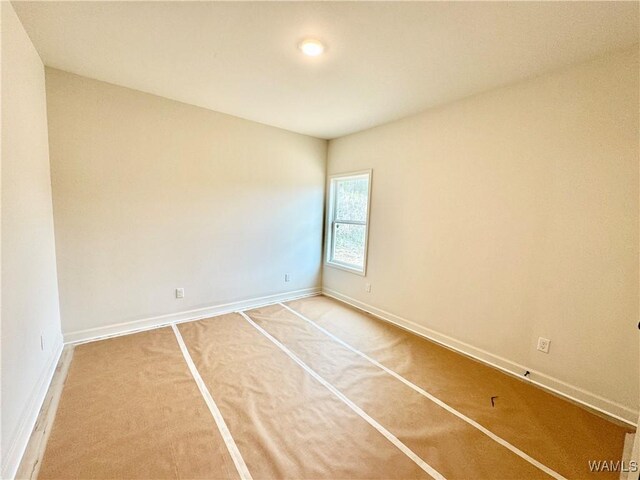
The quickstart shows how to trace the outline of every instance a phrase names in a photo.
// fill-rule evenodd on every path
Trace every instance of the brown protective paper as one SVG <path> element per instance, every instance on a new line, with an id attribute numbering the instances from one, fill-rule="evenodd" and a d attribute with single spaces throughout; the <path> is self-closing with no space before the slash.
<path id="1" fill-rule="evenodd" d="M 210 413 L 183 358 L 174 334 L 169 327 L 77 346 L 75 350 L 39 475 L 41 479 L 117 479 L 240 478 Z"/>
<path id="2" fill-rule="evenodd" d="M 547 474 L 493 440 L 474 427 L 454 415 L 365 359 L 340 344 L 281 306 L 274 305 L 246 312 L 258 324 L 290 349 L 309 366 L 398 438 L 419 456 L 448 479 L 478 478 L 489 479 L 525 478 L 530 479 L 550 478 Z"/>
<path id="3" fill-rule="evenodd" d="M 44 479 L 90 479 L 239 478 L 238 473 L 170 328 L 164 328 L 77 346 L 38 476 Z M 353 479 L 430 478 L 425 471 L 237 313 L 178 325 L 194 363 L 216 403 L 254 479 Z M 536 387 L 325 296 L 291 301 L 288 306 L 488 429 L 543 464 L 567 478 L 589 478 L 588 460 L 620 460 L 625 433 L 631 431 Z M 279 305 L 274 305 L 245 312 L 248 316 L 447 479 L 526 479 L 549 478 L 543 471 Z M 596 478 L 617 478 L 618 472 L 592 474 Z"/>
<path id="4" fill-rule="evenodd" d="M 619 472 L 590 473 L 588 461 L 593 460 L 621 460 L 625 434 L 634 430 L 620 426 L 541 389 L 402 329 L 342 303 L 324 296 L 320 296 L 288 302 L 288 306 L 317 323 L 345 342 L 401 375 L 555 471 L 568 478 L 618 478 Z M 482 454 L 469 452 L 469 457 Z"/>
<path id="5" fill-rule="evenodd" d="M 427 474 L 376 430 L 334 395 L 238 314 L 230 314 L 205 320 L 179 325 L 179 329 L 194 361 L 215 402 L 218 406 L 241 453 L 254 479 L 351 479 L 430 478 Z"/>

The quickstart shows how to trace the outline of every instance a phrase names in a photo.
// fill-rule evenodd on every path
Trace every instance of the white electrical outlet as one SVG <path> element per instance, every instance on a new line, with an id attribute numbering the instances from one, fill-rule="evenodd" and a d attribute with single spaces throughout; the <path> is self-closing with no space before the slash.
<path id="1" fill-rule="evenodd" d="M 176 298 L 181 299 L 179 298 L 184 298 L 184 288 L 177 288 L 175 292 Z"/>
<path id="2" fill-rule="evenodd" d="M 365 291 L 368 293 L 372 292 L 371 291 L 371 285 L 370 283 L 366 283 L 365 286 Z"/>
<path id="3" fill-rule="evenodd" d="M 538 350 L 544 353 L 549 353 L 550 341 L 551 340 L 541 337 L 539 337 L 537 346 L 537 350 Z"/>
<path id="4" fill-rule="evenodd" d="M 290 275 L 289 273 L 285 273 L 284 280 L 286 282 L 290 282 Z"/>

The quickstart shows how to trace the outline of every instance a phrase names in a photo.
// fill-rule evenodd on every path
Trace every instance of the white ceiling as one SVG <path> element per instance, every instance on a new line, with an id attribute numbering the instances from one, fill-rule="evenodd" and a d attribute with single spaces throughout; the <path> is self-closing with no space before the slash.
<path id="1" fill-rule="evenodd" d="M 316 2 L 16 2 L 12 3 L 46 65 L 90 77 L 317 137 L 333 138 L 384 123 L 443 103 L 595 56 L 606 51 L 631 46 L 638 41 L 638 2 Z M 327 44 L 327 54 L 314 58 L 305 57 L 295 48 L 299 41 L 308 36 L 320 38 Z"/>

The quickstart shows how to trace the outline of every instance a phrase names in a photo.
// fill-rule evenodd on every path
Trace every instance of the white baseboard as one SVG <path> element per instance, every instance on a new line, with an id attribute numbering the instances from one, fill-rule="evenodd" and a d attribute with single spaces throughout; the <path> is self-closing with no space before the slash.
<path id="1" fill-rule="evenodd" d="M 406 319 L 330 289 L 323 288 L 322 293 L 327 296 L 331 297 L 365 311 L 379 318 L 437 343 L 445 347 L 460 353 L 557 394 L 570 400 L 578 403 L 635 427 L 638 421 L 638 411 L 548 375 L 536 371 L 512 361 L 453 338 Z M 526 378 L 522 375 L 527 371 L 531 372 Z"/>
<path id="2" fill-rule="evenodd" d="M 18 426 L 15 436 L 11 441 L 7 450 L 3 452 L 2 465 L 2 474 L 1 478 L 6 480 L 14 478 L 21 461 L 45 398 L 62 352 L 63 346 L 62 336 L 59 336 L 55 345 L 48 363 L 43 371 L 34 388 L 30 397 L 27 401 L 20 420 Z"/>
<path id="3" fill-rule="evenodd" d="M 266 305 L 320 294 L 322 290 L 318 287 L 298 290 L 222 304 L 214 305 L 196 309 L 164 315 L 146 318 L 89 329 L 70 332 L 64 334 L 64 344 L 71 344 L 83 343 L 121 335 L 133 333 L 187 321 L 191 321 L 232 312 Z"/>

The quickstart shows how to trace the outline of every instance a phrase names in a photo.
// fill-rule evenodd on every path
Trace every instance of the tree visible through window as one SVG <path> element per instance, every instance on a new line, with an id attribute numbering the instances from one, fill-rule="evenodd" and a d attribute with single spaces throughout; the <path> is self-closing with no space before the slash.
<path id="1" fill-rule="evenodd" d="M 330 184 L 330 195 L 328 237 L 328 263 L 360 273 L 365 273 L 370 181 L 371 176 L 370 172 L 332 177 Z"/>

